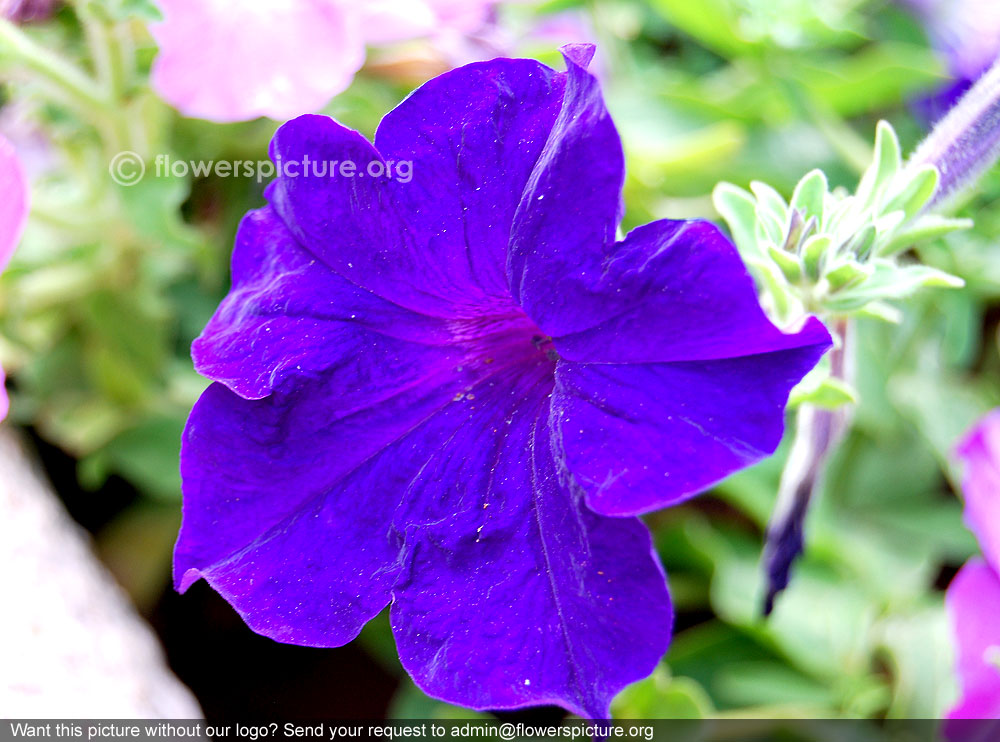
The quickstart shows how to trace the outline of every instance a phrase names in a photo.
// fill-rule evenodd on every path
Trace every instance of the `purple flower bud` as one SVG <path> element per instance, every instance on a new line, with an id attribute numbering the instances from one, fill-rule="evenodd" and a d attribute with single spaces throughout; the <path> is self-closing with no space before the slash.
<path id="1" fill-rule="evenodd" d="M 15 23 L 23 23 L 46 20 L 52 15 L 56 8 L 58 0 L 0 0 L 0 16 Z"/>
<path id="2" fill-rule="evenodd" d="M 972 82 L 988 68 L 1000 51 L 1000 6 L 992 0 L 897 0 L 900 4 L 909 8 L 921 21 L 933 46 L 943 57 L 951 74 L 956 80 Z"/>
<path id="3" fill-rule="evenodd" d="M 909 165 L 911 169 L 932 163 L 941 173 L 940 185 L 928 208 L 933 209 L 976 182 L 1000 157 L 1000 61 L 997 61 L 961 99 L 945 118 L 938 123 L 925 141 L 920 145 L 911 158 Z"/>

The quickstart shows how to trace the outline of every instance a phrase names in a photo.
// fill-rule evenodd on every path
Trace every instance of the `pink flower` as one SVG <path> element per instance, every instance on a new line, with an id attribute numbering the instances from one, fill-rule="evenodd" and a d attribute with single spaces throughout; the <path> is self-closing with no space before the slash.
<path id="1" fill-rule="evenodd" d="M 220 122 L 242 121 L 264 116 L 281 120 L 318 110 L 349 86 L 365 59 L 365 43 L 386 43 L 436 34 L 443 30 L 468 33 L 485 23 L 496 0 L 367 0 L 363 4 L 349 0 L 286 0 L 280 4 L 267 0 L 198 0 L 157 0 L 164 18 L 150 27 L 160 51 L 152 70 L 152 84 L 161 96 L 185 115 Z"/>
<path id="2" fill-rule="evenodd" d="M 158 0 L 165 19 L 150 28 L 161 50 L 152 69 L 152 83 L 162 97 L 186 115 L 225 123 L 265 116 L 282 119 L 321 108 L 335 95 L 348 87 L 365 57 L 359 30 L 359 19 L 348 0 L 287 0 L 279 4 L 268 0 L 245 0 L 239 3 L 228 0 Z"/>
<path id="3" fill-rule="evenodd" d="M 442 30 L 464 33 L 476 31 L 486 23 L 494 0 L 366 0 L 361 10 L 362 33 L 369 44 L 380 44 L 433 35 Z"/>
<path id="4" fill-rule="evenodd" d="M 18 243 L 27 217 L 29 200 L 27 184 L 23 169 L 12 146 L 7 140 L 0 136 L 0 271 L 5 267 Z M 4 418 L 8 410 L 8 400 L 3 388 L 4 374 L 0 367 L 0 419 Z"/>
<path id="5" fill-rule="evenodd" d="M 946 596 L 946 603 L 954 637 L 957 643 L 957 659 L 956 668 L 961 688 L 961 697 L 958 703 L 949 710 L 948 717 L 954 719 L 1000 719 L 1000 578 L 992 567 L 975 557 L 965 564 L 949 586 Z"/>
<path id="6" fill-rule="evenodd" d="M 959 446 L 958 451 L 966 465 L 963 489 L 965 500 L 965 522 L 979 540 L 986 562 L 973 558 L 962 569 L 948 588 L 946 602 L 954 636 L 957 642 L 957 669 L 962 692 L 960 702 L 948 712 L 951 718 L 970 718 L 985 719 L 1000 718 L 1000 408 L 989 414 L 973 428 Z"/>

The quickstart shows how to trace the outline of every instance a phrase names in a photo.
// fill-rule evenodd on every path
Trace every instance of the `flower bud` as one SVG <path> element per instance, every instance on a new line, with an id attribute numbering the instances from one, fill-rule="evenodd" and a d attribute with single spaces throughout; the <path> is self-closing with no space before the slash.
<path id="1" fill-rule="evenodd" d="M 912 171 L 929 164 L 936 167 L 940 175 L 939 187 L 927 208 L 933 210 L 954 197 L 976 182 L 1000 157 L 1000 60 L 998 60 L 960 100 L 950 112 L 934 128 L 928 137 L 913 154 L 908 166 Z"/>

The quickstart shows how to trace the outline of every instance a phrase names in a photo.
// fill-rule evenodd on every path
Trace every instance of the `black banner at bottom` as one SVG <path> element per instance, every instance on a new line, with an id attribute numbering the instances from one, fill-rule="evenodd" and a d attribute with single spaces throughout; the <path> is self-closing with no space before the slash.
<path id="1" fill-rule="evenodd" d="M 259 742 L 267 740 L 298 740 L 302 742 L 337 742 L 353 740 L 480 740 L 505 742 L 535 740 L 617 740 L 631 742 L 1000 742 L 1000 720 L 975 721 L 899 720 L 877 722 L 856 720 L 751 720 L 729 719 L 705 720 L 623 720 L 588 722 L 570 719 L 560 724 L 507 722 L 491 719 L 379 721 L 230 721 L 208 722 L 192 720 L 82 720 L 78 719 L 8 720 L 0 721 L 0 742 L 52 739 L 81 742 L 132 740 L 174 742 L 181 740 L 222 740 L 226 742 Z"/>

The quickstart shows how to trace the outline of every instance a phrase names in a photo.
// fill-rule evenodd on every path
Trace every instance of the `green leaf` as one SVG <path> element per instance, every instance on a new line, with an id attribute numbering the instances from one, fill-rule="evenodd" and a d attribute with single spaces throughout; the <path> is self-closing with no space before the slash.
<path id="1" fill-rule="evenodd" d="M 830 297 L 825 303 L 829 308 L 843 311 L 856 309 L 872 301 L 904 298 L 924 287 L 959 288 L 965 284 L 962 279 L 930 266 L 918 265 L 897 266 L 887 261 L 881 260 L 872 265 L 873 271 L 869 277 L 859 284 L 848 288 Z"/>
<path id="2" fill-rule="evenodd" d="M 826 273 L 824 277 L 829 284 L 832 292 L 836 292 L 840 290 L 863 281 L 871 276 L 873 271 L 868 265 L 859 264 L 853 260 L 848 259 L 846 262 L 842 262 L 838 265 Z"/>
<path id="3" fill-rule="evenodd" d="M 884 302 L 874 301 L 864 305 L 858 311 L 858 315 L 868 317 L 892 324 L 898 324 L 902 322 L 903 316 L 902 312 L 897 308 Z"/>
<path id="4" fill-rule="evenodd" d="M 775 243 L 779 245 L 782 241 L 784 225 L 788 222 L 788 206 L 778 192 L 772 186 L 760 181 L 753 181 L 750 185 L 751 191 L 757 199 L 758 213 L 762 212 L 779 225 L 779 236 Z"/>
<path id="5" fill-rule="evenodd" d="M 958 230 L 969 229 L 974 226 L 974 222 L 969 219 L 949 218 L 936 215 L 927 215 L 921 217 L 915 222 L 896 234 L 884 245 L 879 247 L 878 256 L 887 257 L 909 249 L 921 242 L 938 238 Z"/>
<path id="6" fill-rule="evenodd" d="M 713 192 L 713 202 L 716 209 L 728 225 L 734 241 L 745 260 L 755 256 L 762 259 L 763 255 L 756 238 L 756 201 L 750 193 L 729 183 L 723 182 L 717 185 Z"/>
<path id="7" fill-rule="evenodd" d="M 914 218 L 932 198 L 938 187 L 940 175 L 936 167 L 928 164 L 921 167 L 912 175 L 896 194 L 892 196 L 883 208 L 884 212 L 901 211 L 905 214 L 904 221 Z"/>
<path id="8" fill-rule="evenodd" d="M 737 662 L 729 663 L 720 673 L 716 681 L 717 693 L 742 707 L 769 706 L 810 706 L 814 708 L 832 708 L 836 706 L 836 698 L 829 685 L 817 681 L 787 665 L 771 661 Z"/>
<path id="9" fill-rule="evenodd" d="M 883 42 L 871 45 L 848 57 L 818 54 L 803 56 L 791 71 L 799 83 L 814 97 L 840 116 L 850 117 L 888 108 L 903 103 L 911 95 L 939 83 L 944 73 L 940 60 L 925 43 L 907 43 Z"/>
<path id="10" fill-rule="evenodd" d="M 83 360 L 91 381 L 105 396 L 126 405 L 140 405 L 151 392 L 164 367 L 168 354 L 169 336 L 164 309 L 151 293 L 135 289 L 127 292 L 106 290 L 91 295 L 81 306 L 86 318 L 86 332 L 83 350 Z"/>
<path id="11" fill-rule="evenodd" d="M 779 268 L 789 283 L 796 283 L 801 279 L 803 270 L 800 261 L 795 255 L 786 252 L 769 244 L 767 250 L 769 256 Z"/>
<path id="12" fill-rule="evenodd" d="M 906 215 L 904 211 L 900 210 L 886 211 L 875 218 L 874 226 L 877 237 L 881 238 L 897 229 L 906 219 Z"/>
<path id="13" fill-rule="evenodd" d="M 809 389 L 794 388 L 789 400 L 789 405 L 796 406 L 806 402 L 825 409 L 835 410 L 847 404 L 854 404 L 858 402 L 857 392 L 850 384 L 838 379 L 827 377 L 817 385 Z"/>
<path id="14" fill-rule="evenodd" d="M 756 220 L 755 238 L 758 245 L 762 246 L 782 244 L 783 240 L 783 224 L 779 222 L 758 202 Z M 766 246 L 764 250 L 766 254 Z"/>
<path id="15" fill-rule="evenodd" d="M 825 173 L 821 170 L 814 169 L 801 179 L 794 190 L 790 205 L 792 209 L 801 212 L 806 220 L 815 217 L 818 223 L 822 222 L 825 200 L 828 189 L 828 185 Z"/>
<path id="16" fill-rule="evenodd" d="M 824 211 L 825 222 L 821 227 L 822 231 L 836 235 L 839 240 L 843 241 L 843 237 L 838 234 L 850 218 L 857 219 L 856 215 L 858 200 L 855 196 L 843 196 L 838 203 L 835 197 L 831 198 L 832 208 L 829 204 Z M 850 238 L 856 230 L 852 226 L 851 233 L 846 236 Z"/>
<path id="17" fill-rule="evenodd" d="M 677 28 L 696 39 L 707 47 L 727 57 L 743 55 L 753 49 L 753 45 L 740 35 L 732 4 L 726 0 L 704 0 L 698 3 L 692 3 L 688 0 L 653 0 L 652 7 Z"/>
<path id="18" fill-rule="evenodd" d="M 806 275 L 813 281 L 817 281 L 822 273 L 824 258 L 831 245 L 831 239 L 829 235 L 825 234 L 813 236 L 806 241 L 802 250 L 803 265 Z"/>
<path id="19" fill-rule="evenodd" d="M 623 719 L 698 719 L 707 718 L 713 714 L 714 708 L 711 699 L 703 687 L 693 679 L 681 677 L 672 677 L 664 666 L 660 664 L 651 676 L 627 687 L 615 698 L 612 707 L 613 717 Z"/>
<path id="20" fill-rule="evenodd" d="M 137 234 L 151 241 L 156 248 L 173 247 L 184 249 L 196 249 L 200 247 L 200 234 L 181 219 L 180 207 L 190 194 L 190 185 L 186 178 L 181 178 L 166 174 L 157 175 L 154 167 L 147 167 L 145 176 L 132 186 L 116 186 L 121 201 L 128 217 Z"/>
<path id="21" fill-rule="evenodd" d="M 954 454 L 955 445 L 970 427 L 997 402 L 995 388 L 991 387 L 992 382 L 975 383 L 954 373 L 923 374 L 915 373 L 897 374 L 890 379 L 889 392 L 891 399 L 898 409 L 913 422 L 936 455 L 943 470 L 949 473 L 956 487 L 960 487 L 959 469 Z"/>
<path id="22" fill-rule="evenodd" d="M 108 469 L 118 472 L 145 492 L 159 499 L 177 501 L 181 495 L 181 485 L 178 465 L 181 437 L 184 426 L 184 419 L 159 416 L 149 419 L 120 434 L 106 445 L 100 454 L 105 460 Z"/>
<path id="23" fill-rule="evenodd" d="M 451 720 L 478 719 L 490 718 L 484 714 L 452 705 L 431 698 L 413 684 L 409 678 L 404 676 L 401 681 L 386 715 L 389 720 L 402 720 L 423 719 L 447 721 Z"/>
<path id="24" fill-rule="evenodd" d="M 938 602 L 921 610 L 889 617 L 880 626 L 882 641 L 890 659 L 894 676 L 893 695 L 888 718 L 909 719 L 924 717 L 939 718 L 948 706 L 957 697 L 956 678 L 953 668 L 953 654 L 951 633 L 943 605 Z"/>
<path id="25" fill-rule="evenodd" d="M 864 208 L 874 206 L 879 195 L 891 182 L 901 168 L 902 162 L 901 148 L 896 133 L 889 123 L 883 120 L 878 123 L 876 131 L 874 157 L 873 162 L 863 177 L 857 191 L 857 196 Z"/>
<path id="26" fill-rule="evenodd" d="M 778 648 L 801 671 L 816 677 L 830 679 L 863 674 L 866 670 L 870 647 L 870 628 L 874 622 L 875 613 L 868 599 L 852 581 L 837 579 L 807 557 L 800 562 L 795 578 L 778 600 L 770 619 L 764 620 L 759 613 L 763 594 L 763 575 L 755 552 L 718 564 L 712 584 L 712 604 L 719 616 Z"/>
<path id="27" fill-rule="evenodd" d="M 877 234 L 875 225 L 868 224 L 855 235 L 851 240 L 848 248 L 851 253 L 863 260 L 867 259 L 875 242 Z"/>
<path id="28" fill-rule="evenodd" d="M 764 297 L 770 300 L 773 304 L 773 309 L 779 318 L 788 317 L 795 303 L 783 273 L 770 261 L 763 259 L 758 261 L 746 260 L 747 265 L 755 277 L 764 287 Z"/>

